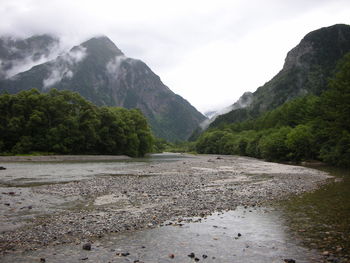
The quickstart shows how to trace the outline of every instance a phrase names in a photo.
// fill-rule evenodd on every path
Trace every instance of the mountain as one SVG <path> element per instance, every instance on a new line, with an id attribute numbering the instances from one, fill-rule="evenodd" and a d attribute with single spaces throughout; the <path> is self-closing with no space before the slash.
<path id="1" fill-rule="evenodd" d="M 218 116 L 209 127 L 216 127 L 223 123 L 230 123 L 242 121 L 256 117 L 263 113 L 276 108 L 281 105 L 290 100 L 297 97 L 309 94 L 319 95 L 326 89 L 328 80 L 332 75 L 338 61 L 348 52 L 350 52 L 350 25 L 338 24 L 332 26 L 319 29 L 307 34 L 295 48 L 288 52 L 283 68 L 275 77 L 265 84 L 257 89 L 252 95 L 251 103 L 222 115 Z"/>
<path id="2" fill-rule="evenodd" d="M 47 35 L 37 35 L 25 39 L 6 36 L 0 37 L 0 79 L 10 78 L 20 72 L 26 71 L 35 65 L 40 64 L 49 60 L 56 56 L 59 50 L 59 40 L 53 36 Z"/>
<path id="3" fill-rule="evenodd" d="M 48 62 L 35 66 L 29 70 L 18 74 L 11 78 L 0 82 L 0 92 L 16 93 L 22 90 L 35 88 L 40 91 L 45 92 L 53 88 L 60 90 L 69 90 L 77 92 L 84 97 L 97 105 L 118 106 L 128 108 L 139 108 L 148 119 L 153 131 L 156 136 L 172 141 L 179 140 L 186 140 L 194 130 L 206 118 L 192 106 L 192 105 L 180 96 L 173 93 L 145 63 L 139 60 L 126 57 L 120 49 L 106 36 L 92 38 L 69 51 Z"/>

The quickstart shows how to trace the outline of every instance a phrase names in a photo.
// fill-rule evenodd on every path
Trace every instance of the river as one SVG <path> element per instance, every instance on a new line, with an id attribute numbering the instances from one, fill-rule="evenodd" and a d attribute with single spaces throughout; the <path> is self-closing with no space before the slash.
<path id="1" fill-rule="evenodd" d="M 320 167 L 338 178 L 336 182 L 328 184 L 313 192 L 304 194 L 263 207 L 239 207 L 235 210 L 213 214 L 203 218 L 193 218 L 182 221 L 168 221 L 157 227 L 153 228 L 114 234 L 91 240 L 92 247 L 91 251 L 82 250 L 82 243 L 46 247 L 24 252 L 18 251 L 2 256 L 1 262 L 39 262 L 44 260 L 48 262 L 209 262 L 285 262 L 292 259 L 296 262 L 349 262 L 350 234 L 350 175 L 349 170 Z M 23 193 L 28 189 L 45 184 L 55 184 L 89 179 L 112 174 L 117 175 L 126 167 L 135 169 L 147 162 L 151 165 L 161 162 L 186 161 L 187 157 L 176 154 L 156 155 L 146 159 L 138 159 L 130 161 L 104 162 L 32 163 L 1 163 L 8 169 L 1 172 L 2 204 L 15 197 L 5 194 L 14 189 L 22 189 Z M 50 211 L 48 206 L 33 212 L 19 212 L 14 216 L 31 216 Z M 56 208 L 68 200 L 51 200 L 51 204 L 56 202 Z M 1 214 L 4 218 L 9 210 L 5 207 Z M 11 230 L 11 226 L 6 226 L 3 231 Z M 22 199 L 24 208 L 27 202 Z M 32 205 L 36 200 L 30 200 Z M 65 205 L 62 210 L 69 208 Z M 36 202 L 40 204 L 40 197 Z"/>

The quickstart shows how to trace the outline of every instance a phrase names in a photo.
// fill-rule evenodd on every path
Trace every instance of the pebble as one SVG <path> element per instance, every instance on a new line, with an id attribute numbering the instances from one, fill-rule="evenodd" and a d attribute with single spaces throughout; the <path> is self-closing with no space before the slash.
<path id="1" fill-rule="evenodd" d="M 33 221 L 33 227 L 17 229 L 0 233 L 0 251 L 4 252 L 14 249 L 31 249 L 35 246 L 46 246 L 51 244 L 74 243 L 81 240 L 88 240 L 93 237 L 103 236 L 111 232 L 116 233 L 156 226 L 168 220 L 176 222 L 175 218 L 201 217 L 204 221 L 207 216 L 216 211 L 234 210 L 238 205 L 243 205 L 247 208 L 271 199 L 281 199 L 290 194 L 296 193 L 296 189 L 300 189 L 300 181 L 295 175 L 294 169 L 284 165 L 273 163 L 273 170 L 281 166 L 281 173 L 272 173 L 273 180 L 268 184 L 261 183 L 258 188 L 253 183 L 255 179 L 259 179 L 261 174 L 266 174 L 270 164 L 259 160 L 255 162 L 250 158 L 227 156 L 223 158 L 219 156 L 199 156 L 186 160 L 186 165 L 182 162 L 158 163 L 151 168 L 148 164 L 131 166 L 122 169 L 123 176 L 103 176 L 81 181 L 35 187 L 33 193 L 44 194 L 49 198 L 68 197 L 84 202 L 105 195 L 113 194 L 121 208 L 116 209 L 109 205 L 92 207 L 88 205 L 88 201 L 76 210 L 68 210 L 58 213 L 43 206 L 39 206 L 34 203 L 23 207 L 22 213 L 34 209 L 39 214 L 43 211 L 50 216 L 39 217 Z M 303 187 L 302 192 L 314 190 L 326 181 L 326 177 L 319 172 L 305 168 L 299 168 L 303 176 Z M 262 170 L 249 177 L 252 182 L 236 182 L 240 187 L 232 187 L 231 179 L 244 175 L 247 169 L 253 163 L 256 170 Z M 228 172 L 219 167 L 233 166 L 234 162 L 236 172 Z M 20 209 L 22 207 L 4 200 L 3 205 L 9 206 Z M 207 162 L 219 157 L 222 161 Z M 220 187 L 212 187 L 214 182 Z M 26 198 L 25 194 L 21 192 L 21 197 Z M 178 221 L 175 225 L 180 226 Z"/>
<path id="2" fill-rule="evenodd" d="M 91 249 L 91 243 L 85 243 L 86 244 L 83 244 L 82 248 L 84 249 L 82 250 L 86 250 L 90 251 Z"/>

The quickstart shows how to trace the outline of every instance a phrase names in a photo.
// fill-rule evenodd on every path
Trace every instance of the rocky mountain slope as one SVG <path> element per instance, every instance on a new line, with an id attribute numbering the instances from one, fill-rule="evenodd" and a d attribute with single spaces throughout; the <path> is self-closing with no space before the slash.
<path id="1" fill-rule="evenodd" d="M 22 90 L 35 88 L 43 92 L 53 88 L 60 90 L 69 90 L 77 92 L 87 99 L 98 105 L 118 106 L 128 108 L 139 108 L 148 119 L 155 135 L 172 141 L 177 140 L 184 140 L 188 138 L 196 127 L 206 118 L 183 98 L 173 93 L 145 63 L 139 60 L 126 57 L 108 37 L 103 36 L 93 38 L 73 48 L 69 51 L 48 62 L 36 66 L 27 71 L 20 73 L 9 79 L 0 81 L 0 92 L 16 93 Z"/>
<path id="2" fill-rule="evenodd" d="M 47 35 L 38 35 L 28 38 L 24 39 L 7 36 L 0 37 L 0 79 L 10 78 L 20 72 L 28 70 L 32 67 L 39 64 L 43 63 L 53 58 L 58 55 L 59 49 L 59 40 L 53 36 Z"/>
<path id="3" fill-rule="evenodd" d="M 283 68 L 275 77 L 265 84 L 257 89 L 253 94 L 251 103 L 219 116 L 212 122 L 211 127 L 215 127 L 223 123 L 230 123 L 242 121 L 254 117 L 259 116 L 260 114 L 275 108 L 292 99 L 301 96 L 309 94 L 313 94 L 320 95 L 327 87 L 327 82 L 335 68 L 338 61 L 348 52 L 350 52 L 350 25 L 338 24 L 332 26 L 316 30 L 307 34 L 295 48 L 288 52 Z"/>

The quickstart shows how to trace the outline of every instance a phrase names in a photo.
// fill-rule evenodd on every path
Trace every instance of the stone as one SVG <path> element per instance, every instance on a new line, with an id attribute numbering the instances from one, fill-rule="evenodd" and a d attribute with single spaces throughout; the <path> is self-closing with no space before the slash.
<path id="1" fill-rule="evenodd" d="M 284 259 L 284 262 L 287 263 L 295 263 L 297 262 L 293 259 Z"/>
<path id="2" fill-rule="evenodd" d="M 192 251 L 188 256 L 188 257 L 193 258 L 195 258 L 195 255 Z"/>
<path id="3" fill-rule="evenodd" d="M 83 250 L 87 250 L 90 251 L 91 249 L 91 243 L 87 243 L 83 244 L 83 248 L 82 246 Z"/>

